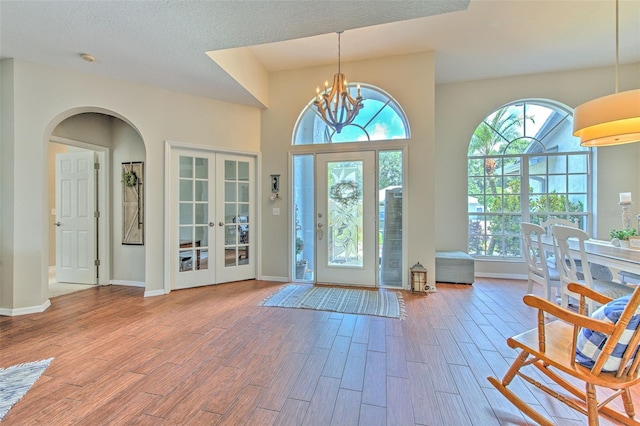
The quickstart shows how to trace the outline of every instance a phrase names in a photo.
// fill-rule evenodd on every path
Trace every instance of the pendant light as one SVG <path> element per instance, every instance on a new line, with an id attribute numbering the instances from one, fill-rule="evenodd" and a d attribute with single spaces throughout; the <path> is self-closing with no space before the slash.
<path id="1" fill-rule="evenodd" d="M 579 137 L 581 146 L 593 147 L 617 145 L 640 141 L 640 89 L 618 92 L 619 68 L 619 0 L 616 0 L 616 33 L 615 94 L 602 97 L 589 101 L 579 106 L 574 110 L 573 135 Z"/>
<path id="2" fill-rule="evenodd" d="M 316 90 L 316 97 L 314 103 L 318 114 L 326 124 L 338 133 L 346 126 L 352 123 L 363 106 L 363 99 L 360 93 L 360 85 L 357 86 L 357 94 L 356 99 L 352 97 L 348 89 L 345 75 L 341 73 L 340 52 L 340 36 L 342 32 L 338 32 L 338 71 L 333 78 L 333 84 L 329 91 L 329 86 L 328 81 L 325 81 L 324 91 L 321 92 L 319 86 Z"/>

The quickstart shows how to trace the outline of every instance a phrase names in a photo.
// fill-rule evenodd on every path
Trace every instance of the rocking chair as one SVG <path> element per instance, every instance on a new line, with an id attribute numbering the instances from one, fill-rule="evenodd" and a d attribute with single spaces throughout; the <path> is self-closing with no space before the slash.
<path id="1" fill-rule="evenodd" d="M 639 372 L 640 356 L 635 356 L 640 342 L 640 329 L 637 325 L 640 317 L 637 313 L 640 303 L 640 286 L 636 287 L 632 294 L 616 300 L 576 283 L 570 283 L 567 288 L 579 296 L 579 313 L 573 312 L 540 297 L 529 294 L 524 296 L 524 303 L 538 310 L 537 317 L 538 324 L 537 328 L 507 339 L 507 343 L 511 348 L 519 349 L 520 353 L 501 381 L 494 377 L 487 378 L 502 394 L 527 416 L 544 426 L 555 424 L 535 410 L 508 388 L 516 375 L 588 417 L 588 426 L 598 425 L 600 413 L 627 425 L 640 425 L 634 418 L 635 414 L 630 388 L 640 381 Z M 537 381 L 535 375 L 523 370 L 527 366 L 535 367 L 563 389 L 559 391 Z M 587 298 L 604 305 L 590 317 L 585 315 Z M 621 395 L 626 414 L 607 405 Z M 590 352 L 584 348 L 585 336 L 602 336 L 600 340 L 595 340 Z M 558 320 L 545 323 L 545 313 L 555 316 Z M 609 389 L 599 395 L 604 399 L 598 401 L 595 388 Z M 576 379 L 585 384 L 585 391 L 574 385 Z M 616 305 L 616 315 L 617 321 L 609 316 Z M 576 349 L 580 355 L 576 361 Z M 589 362 L 584 361 L 587 352 Z"/>

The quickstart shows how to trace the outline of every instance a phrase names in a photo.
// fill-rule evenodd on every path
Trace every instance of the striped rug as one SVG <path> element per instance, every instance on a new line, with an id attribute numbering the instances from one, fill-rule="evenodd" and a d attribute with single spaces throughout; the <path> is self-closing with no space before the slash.
<path id="1" fill-rule="evenodd" d="M 4 417 L 11 407 L 21 399 L 38 379 L 54 358 L 50 358 L 44 360 L 15 365 L 5 368 L 0 368 L 0 421 Z"/>
<path id="2" fill-rule="evenodd" d="M 352 289 L 307 285 L 297 285 L 291 284 L 285 286 L 261 302 L 260 306 L 309 309 L 345 313 L 380 316 L 401 319 L 405 319 L 405 306 L 401 293 L 397 292 L 381 290 Z"/>

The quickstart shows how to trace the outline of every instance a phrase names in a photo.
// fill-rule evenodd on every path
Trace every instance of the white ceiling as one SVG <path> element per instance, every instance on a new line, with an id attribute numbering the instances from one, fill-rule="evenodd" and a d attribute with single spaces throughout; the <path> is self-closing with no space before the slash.
<path id="1" fill-rule="evenodd" d="M 0 58 L 15 58 L 112 78 L 163 87 L 177 91 L 254 106 L 261 105 L 206 55 L 206 51 L 248 47 L 269 71 L 337 63 L 337 31 L 346 30 L 342 37 L 342 62 L 430 50 L 436 53 L 436 83 L 442 83 L 591 67 L 612 66 L 612 87 L 613 91 L 615 55 L 615 0 L 521 0 L 317 1 L 250 0 L 220 1 L 129 1 L 14 1 L 0 0 Z M 640 0 L 620 0 L 620 64 L 640 62 Z M 94 63 L 84 62 L 79 56 L 83 51 L 97 57 Z"/>

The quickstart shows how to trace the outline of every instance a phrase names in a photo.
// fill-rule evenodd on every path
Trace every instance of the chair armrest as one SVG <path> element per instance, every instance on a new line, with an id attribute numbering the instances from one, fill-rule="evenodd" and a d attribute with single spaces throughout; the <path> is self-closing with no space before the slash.
<path id="1" fill-rule="evenodd" d="M 525 304 L 529 306 L 550 314 L 559 319 L 579 327 L 583 327 L 609 335 L 614 331 L 616 325 L 604 321 L 591 318 L 587 316 L 576 313 L 561 307 L 539 296 L 528 294 L 523 299 Z M 592 292 L 589 288 L 583 287 L 587 290 Z"/>
<path id="2" fill-rule="evenodd" d="M 606 296 L 583 285 L 578 283 L 568 283 L 567 289 L 572 292 L 582 295 L 601 304 L 606 304 L 613 300 L 611 297 Z"/>

